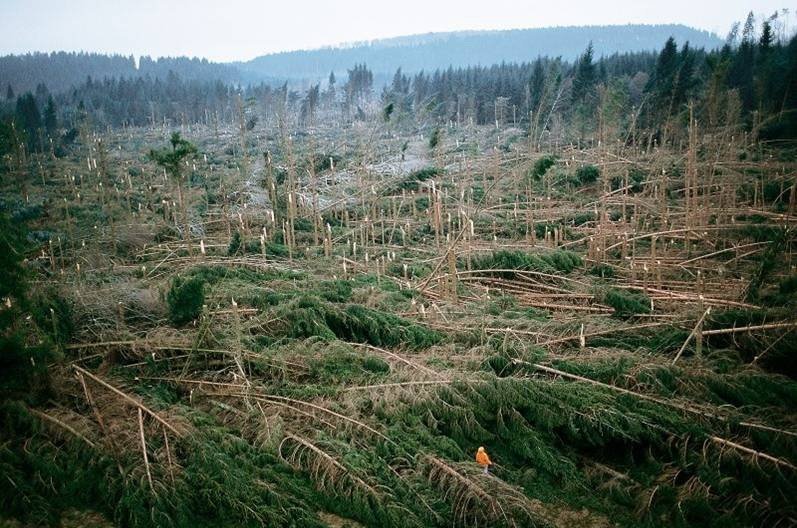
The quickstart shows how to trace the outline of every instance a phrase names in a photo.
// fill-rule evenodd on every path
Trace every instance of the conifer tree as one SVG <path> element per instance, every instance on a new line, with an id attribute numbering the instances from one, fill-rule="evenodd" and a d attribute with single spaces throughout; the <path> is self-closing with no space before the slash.
<path id="1" fill-rule="evenodd" d="M 52 96 L 49 96 L 44 112 L 44 125 L 47 135 L 51 138 L 56 137 L 58 125 L 55 104 Z"/>
<path id="2" fill-rule="evenodd" d="M 20 129 L 25 133 L 27 140 L 27 145 L 29 150 L 35 150 L 38 136 L 42 126 L 42 118 L 35 98 L 32 94 L 28 92 L 17 99 L 16 106 L 16 120 Z"/>
<path id="3" fill-rule="evenodd" d="M 590 42 L 585 52 L 579 60 L 576 68 L 571 95 L 571 104 L 578 122 L 580 133 L 582 137 L 586 134 L 587 129 L 594 115 L 596 89 L 596 70 L 593 61 L 593 44 Z"/>
<path id="4" fill-rule="evenodd" d="M 596 75 L 595 66 L 593 62 L 593 44 L 590 42 L 585 52 L 579 59 L 573 84 L 573 89 L 571 99 L 574 104 L 579 104 L 592 95 L 596 80 Z"/>
<path id="5" fill-rule="evenodd" d="M 183 164 L 189 157 L 193 157 L 198 151 L 195 145 L 181 137 L 180 132 L 176 132 L 171 135 L 170 142 L 171 148 L 155 149 L 150 150 L 149 157 L 165 170 L 172 178 L 176 183 L 178 191 L 180 205 L 182 212 L 184 228 L 183 237 L 188 247 L 189 254 L 191 253 L 190 236 L 190 225 L 187 210 L 186 197 L 183 191 L 182 172 Z"/>

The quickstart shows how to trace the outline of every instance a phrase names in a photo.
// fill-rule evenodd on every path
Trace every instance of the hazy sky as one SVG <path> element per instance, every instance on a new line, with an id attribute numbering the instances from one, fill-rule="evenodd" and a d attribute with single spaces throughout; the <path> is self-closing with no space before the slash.
<path id="1" fill-rule="evenodd" d="M 742 20 L 751 9 L 757 14 L 769 14 L 784 7 L 790 10 L 790 25 L 797 23 L 797 1 L 793 0 L 605 0 L 572 1 L 532 0 L 397 0 L 386 2 L 375 0 L 0 0 L 0 54 L 55 50 L 113 52 L 129 55 L 173 56 L 177 55 L 200 56 L 219 61 L 246 60 L 269 52 L 311 48 L 348 42 L 418 33 L 472 29 L 500 29 L 572 25 L 642 23 L 680 23 L 725 34 L 734 20 Z"/>

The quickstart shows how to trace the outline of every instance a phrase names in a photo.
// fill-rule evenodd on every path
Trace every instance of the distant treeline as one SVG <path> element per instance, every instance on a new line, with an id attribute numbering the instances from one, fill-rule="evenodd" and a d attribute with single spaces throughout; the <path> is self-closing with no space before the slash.
<path id="1" fill-rule="evenodd" d="M 597 56 L 655 50 L 670 36 L 680 42 L 691 41 L 694 47 L 710 49 L 719 47 L 722 43 L 715 35 L 681 25 L 627 25 L 617 26 L 564 27 L 494 31 L 441 33 L 388 39 L 345 47 L 280 53 L 262 56 L 246 62 L 223 64 L 195 58 L 161 58 L 141 57 L 138 66 L 133 56 L 61 52 L 0 56 L 0 78 L 3 90 L 9 86 L 17 95 L 34 90 L 42 83 L 54 94 L 71 89 L 83 83 L 89 76 L 95 81 L 111 78 L 151 77 L 164 79 L 170 71 L 187 80 L 222 81 L 241 84 L 258 84 L 263 82 L 275 85 L 288 81 L 291 86 L 307 86 L 325 79 L 331 71 L 342 77 L 353 64 L 367 64 L 381 86 L 397 68 L 413 73 L 453 67 L 528 62 L 539 56 L 558 57 L 571 62 L 582 53 L 588 42 L 592 42 Z"/>
<path id="2" fill-rule="evenodd" d="M 263 56 L 244 63 L 236 64 L 249 79 L 265 74 L 286 79 L 302 79 L 314 82 L 324 79 L 330 71 L 342 76 L 353 64 L 366 63 L 378 79 L 388 77 L 399 67 L 406 72 L 433 71 L 450 67 L 485 66 L 502 62 L 513 63 L 527 63 L 538 57 L 557 57 L 572 63 L 583 51 L 589 42 L 593 43 L 596 57 L 644 51 L 655 51 L 670 36 L 681 42 L 690 41 L 694 47 L 709 49 L 719 48 L 723 42 L 716 35 L 681 25 L 636 25 L 557 27 L 492 31 L 466 31 L 401 37 L 345 47 L 285 52 Z"/>
<path id="3" fill-rule="evenodd" d="M 164 78 L 172 72 L 187 80 L 221 80 L 229 82 L 238 80 L 238 70 L 232 66 L 210 62 L 206 59 L 179 57 L 175 58 L 163 57 L 156 59 L 146 56 L 140 58 L 137 68 L 134 56 L 110 55 L 90 53 L 56 52 L 54 53 L 34 53 L 22 55 L 12 55 L 0 57 L 0 79 L 5 80 L 3 89 L 10 87 L 12 91 L 19 94 L 35 90 L 39 84 L 45 84 L 50 92 L 57 93 L 70 89 L 83 83 L 90 77 L 94 79 L 143 77 Z"/>
<path id="4" fill-rule="evenodd" d="M 5 117 L 0 130 L 0 152 L 9 152 L 10 145 L 26 144 L 30 150 L 44 149 L 51 137 L 56 145 L 74 136 L 79 127 L 138 126 L 150 124 L 229 123 L 244 120 L 251 129 L 260 118 L 299 127 L 324 122 L 339 124 L 355 120 L 374 119 L 420 129 L 455 124 L 478 124 L 515 125 L 540 142 L 550 137 L 612 141 L 673 141 L 687 129 L 689 113 L 704 127 L 753 131 L 763 138 L 797 138 L 797 37 L 787 41 L 777 38 L 769 19 L 756 28 L 751 15 L 741 29 L 736 26 L 721 49 L 707 51 L 668 39 L 660 51 L 617 54 L 596 59 L 591 44 L 575 62 L 542 57 L 532 62 L 438 70 L 407 75 L 399 69 L 380 93 L 374 86 L 374 74 L 367 65 L 359 64 L 348 70 L 346 80 L 339 86 L 333 72 L 326 81 L 299 92 L 286 83 L 275 87 L 265 83 L 245 86 L 224 81 L 195 79 L 170 69 L 165 76 L 149 75 L 85 80 L 69 91 L 55 93 L 42 83 L 20 96 L 9 86 L 5 98 L 0 97 L 0 111 Z M 139 71 L 164 67 L 169 63 L 148 62 Z"/>
<path id="5" fill-rule="evenodd" d="M 675 128 L 685 129 L 690 106 L 694 118 L 707 127 L 742 126 L 768 137 L 797 137 L 797 37 L 785 42 L 776 39 L 769 19 L 756 29 L 751 15 L 741 30 L 735 25 L 724 46 L 717 50 L 694 49 L 687 42 L 680 45 L 670 37 L 658 53 L 619 54 L 596 60 L 592 45 L 572 64 L 556 59 L 542 59 L 529 63 L 441 70 L 407 76 L 398 71 L 382 95 L 383 104 L 389 105 L 391 114 L 425 115 L 439 122 L 515 124 L 533 130 L 538 135 L 557 125 L 568 130 L 569 137 L 603 135 L 604 139 L 618 139 L 641 130 L 654 131 L 658 140 Z"/>

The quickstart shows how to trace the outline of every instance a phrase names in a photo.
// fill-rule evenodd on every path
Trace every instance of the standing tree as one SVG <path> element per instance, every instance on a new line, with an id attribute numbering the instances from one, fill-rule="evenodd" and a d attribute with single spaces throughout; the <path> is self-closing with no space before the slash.
<path id="1" fill-rule="evenodd" d="M 179 202 L 183 219 L 183 237 L 187 245 L 189 254 L 193 253 L 190 241 L 190 225 L 187 211 L 186 198 L 183 191 L 182 174 L 183 164 L 191 157 L 197 154 L 197 147 L 190 142 L 182 138 L 178 132 L 174 132 L 170 139 L 171 148 L 155 149 L 150 150 L 149 157 L 165 170 L 172 178 L 177 185 Z"/>
<path id="2" fill-rule="evenodd" d="M 593 62 L 593 44 L 590 42 L 585 52 L 580 58 L 576 67 L 571 96 L 571 101 L 572 107 L 578 119 L 582 136 L 584 136 L 588 125 L 594 115 L 596 99 L 596 92 L 595 88 L 597 80 L 595 66 Z"/>
<path id="3" fill-rule="evenodd" d="M 651 120 L 651 126 L 660 126 L 662 135 L 660 139 L 662 143 L 667 143 L 673 130 L 673 119 L 684 111 L 694 85 L 695 55 L 686 42 L 680 52 L 674 39 L 670 37 L 666 42 L 656 61 L 652 74 L 647 84 L 646 89 L 651 99 L 649 115 Z"/>
<path id="4" fill-rule="evenodd" d="M 593 62 L 593 46 L 591 41 L 584 53 L 579 59 L 576 69 L 571 98 L 572 102 L 575 104 L 581 103 L 592 95 L 596 79 L 595 66 Z"/>
<path id="5" fill-rule="evenodd" d="M 16 106 L 16 120 L 20 128 L 26 134 L 28 150 L 32 151 L 35 150 L 37 140 L 42 124 L 41 115 L 35 97 L 30 93 L 26 93 L 17 99 Z"/>
<path id="6" fill-rule="evenodd" d="M 301 120 L 304 125 L 311 126 L 314 124 L 315 113 L 319 103 L 320 97 L 320 84 L 315 84 L 317 85 L 311 86 L 301 104 Z"/>
<path id="7" fill-rule="evenodd" d="M 731 63 L 728 79 L 730 87 L 737 89 L 741 99 L 743 111 L 747 112 L 755 109 L 755 88 L 754 77 L 756 62 L 756 52 L 757 44 L 755 36 L 754 15 L 750 12 L 743 27 L 741 40 Z"/>
<path id="8" fill-rule="evenodd" d="M 58 129 L 56 110 L 53 98 L 49 95 L 44 112 L 44 125 L 47 135 L 51 138 L 55 138 L 57 133 L 57 127 Z"/>
<path id="9" fill-rule="evenodd" d="M 324 101 L 325 107 L 328 112 L 332 111 L 335 105 L 337 96 L 336 91 L 336 78 L 333 71 L 331 71 L 329 76 L 327 85 L 327 89 L 324 95 Z"/>

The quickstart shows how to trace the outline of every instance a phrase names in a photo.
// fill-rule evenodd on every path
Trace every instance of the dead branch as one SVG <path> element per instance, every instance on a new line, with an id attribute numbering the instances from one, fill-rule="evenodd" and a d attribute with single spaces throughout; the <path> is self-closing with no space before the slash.
<path id="1" fill-rule="evenodd" d="M 683 344 L 680 348 L 672 362 L 673 366 L 680 357 L 690 341 L 696 334 L 698 329 L 702 324 L 707 315 L 711 313 L 711 307 L 707 308 L 694 327 Z"/>
<path id="2" fill-rule="evenodd" d="M 93 441 L 92 441 L 72 427 L 64 422 L 48 414 L 33 408 L 28 408 L 29 412 L 43 420 L 47 421 L 60 427 L 67 431 L 84 442 L 92 448 L 96 447 Z"/>
<path id="3" fill-rule="evenodd" d="M 154 489 L 153 484 L 147 452 L 147 448 L 144 430 L 143 419 L 143 415 L 142 408 L 138 406 L 137 410 L 139 430 L 142 451 L 145 468 L 148 481 L 151 493 L 154 493 Z"/>
<path id="4" fill-rule="evenodd" d="M 135 398 L 127 394 L 84 369 L 73 364 L 73 368 L 79 373 L 88 377 L 116 394 L 132 405 L 139 408 L 148 414 L 179 437 L 183 437 L 184 433 L 177 429 L 164 419 Z"/>

